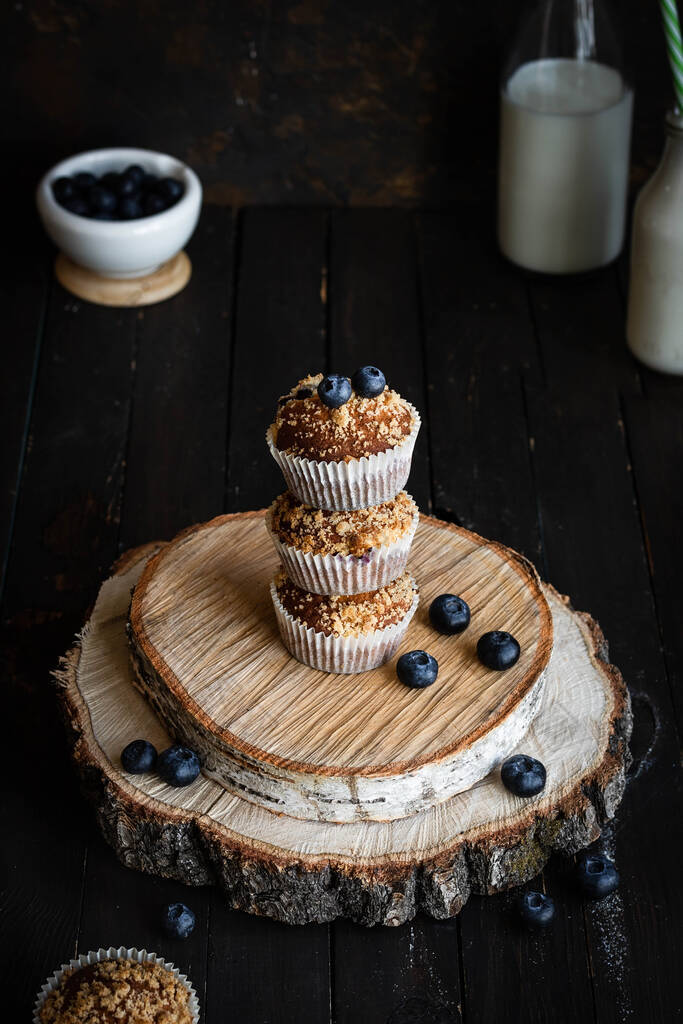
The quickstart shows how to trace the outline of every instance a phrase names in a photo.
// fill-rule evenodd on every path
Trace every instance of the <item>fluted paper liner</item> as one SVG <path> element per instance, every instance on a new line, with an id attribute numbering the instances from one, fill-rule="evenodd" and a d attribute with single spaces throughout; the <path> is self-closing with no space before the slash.
<path id="1" fill-rule="evenodd" d="M 348 511 L 380 504 L 395 497 L 404 487 L 409 475 L 414 447 L 421 423 L 419 412 L 407 402 L 412 418 L 412 430 L 399 445 L 386 451 L 345 462 L 325 462 L 291 455 L 279 450 L 273 442 L 271 425 L 265 436 L 271 453 L 283 472 L 288 488 L 304 503 L 320 509 L 335 511 Z"/>
<path id="2" fill-rule="evenodd" d="M 395 653 L 418 606 L 419 596 L 415 580 L 411 577 L 415 593 L 411 607 L 399 622 L 359 637 L 342 637 L 328 636 L 304 625 L 300 620 L 294 618 L 283 606 L 279 598 L 275 584 L 271 582 L 271 595 L 281 636 L 285 646 L 296 659 L 312 668 L 329 673 L 356 674 L 376 668 L 388 661 Z"/>
<path id="3" fill-rule="evenodd" d="M 60 967 L 42 986 L 35 1003 L 33 1018 L 33 1024 L 40 1024 L 40 1012 L 48 994 L 57 988 L 65 972 L 70 968 L 79 968 L 108 959 L 131 960 L 142 963 L 148 961 L 155 962 L 170 972 L 182 983 L 189 993 L 189 1009 L 192 1016 L 193 1024 L 198 1024 L 200 1017 L 199 1001 L 193 986 L 186 976 L 180 973 L 179 969 L 156 954 L 135 948 L 111 947 L 107 949 L 102 948 L 83 954 Z"/>
<path id="4" fill-rule="evenodd" d="M 408 531 L 395 541 L 372 548 L 362 556 L 335 554 L 320 554 L 304 553 L 293 546 L 282 542 L 271 526 L 272 515 L 269 509 L 266 518 L 266 526 L 287 575 L 298 586 L 310 592 L 326 595 L 350 595 L 379 589 L 395 580 L 404 572 L 412 543 L 419 521 L 419 511 L 415 512 L 412 523 Z"/>

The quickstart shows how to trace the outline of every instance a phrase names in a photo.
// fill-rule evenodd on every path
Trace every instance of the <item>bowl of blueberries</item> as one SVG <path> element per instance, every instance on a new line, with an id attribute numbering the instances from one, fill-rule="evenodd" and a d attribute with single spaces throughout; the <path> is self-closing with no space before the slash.
<path id="1" fill-rule="evenodd" d="M 202 190 L 198 177 L 187 165 L 169 155 L 137 148 L 113 148 L 95 150 L 74 156 L 55 165 L 42 179 L 37 190 L 37 207 L 47 233 L 59 248 L 75 263 L 107 278 L 137 278 L 152 273 L 180 251 L 193 233 L 200 213 Z"/>

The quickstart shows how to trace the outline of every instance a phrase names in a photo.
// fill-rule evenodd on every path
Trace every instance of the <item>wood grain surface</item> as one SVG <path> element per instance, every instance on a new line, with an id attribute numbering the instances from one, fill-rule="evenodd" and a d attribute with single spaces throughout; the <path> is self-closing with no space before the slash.
<path id="1" fill-rule="evenodd" d="M 421 810 L 464 789 L 484 776 L 523 737 L 539 705 L 552 646 L 552 620 L 534 570 L 512 552 L 444 522 L 424 517 L 410 556 L 423 596 L 423 607 L 411 624 L 402 648 L 429 649 L 440 663 L 439 679 L 420 699 L 396 680 L 394 659 L 375 671 L 352 676 L 318 673 L 294 661 L 283 646 L 275 626 L 268 587 L 278 563 L 267 538 L 263 512 L 216 519 L 183 533 L 150 561 L 135 591 L 131 608 L 131 636 L 141 683 L 172 729 L 201 750 L 210 772 L 228 787 L 251 792 L 253 800 L 297 817 L 343 821 L 358 817 L 384 820 Z M 428 621 L 428 608 L 434 596 L 454 589 L 470 603 L 474 625 L 459 641 L 438 635 Z M 476 657 L 477 636 L 491 628 L 506 628 L 518 638 L 523 652 L 518 664 L 504 674 L 488 671 Z"/>
<path id="2" fill-rule="evenodd" d="M 232 906 L 294 924 L 328 921 L 345 915 L 362 924 L 401 925 L 421 909 L 440 919 L 459 912 L 472 891 L 489 893 L 517 885 L 534 875 L 552 850 L 571 854 L 596 838 L 605 822 L 612 818 L 624 791 L 631 721 L 629 697 L 618 670 L 604 661 L 605 641 L 593 620 L 571 610 L 568 600 L 545 588 L 557 635 L 538 714 L 520 746 L 547 766 L 548 782 L 535 800 L 517 799 L 503 787 L 497 770 L 469 790 L 411 817 L 385 822 L 363 820 L 345 824 L 300 819 L 256 805 L 251 791 L 228 793 L 204 773 L 191 787 L 171 788 L 153 773 L 133 777 L 122 770 L 119 755 L 132 736 L 146 736 L 161 750 L 171 743 L 154 707 L 146 706 L 138 693 L 128 655 L 125 624 L 129 595 L 151 553 L 147 545 L 121 560 L 116 574 L 105 582 L 78 645 L 67 654 L 56 676 L 74 758 L 104 834 L 126 866 L 171 876 L 192 885 L 218 883 Z M 169 860 L 170 848 L 180 845 L 181 858 Z"/>
<path id="3" fill-rule="evenodd" d="M 454 196 L 452 212 L 249 209 L 233 219 L 229 210 L 207 206 L 188 250 L 196 272 L 186 290 L 168 303 L 133 312 L 98 309 L 74 299 L 50 280 L 51 256 L 26 234 L 5 286 L 6 338 L 2 391 L 5 573 L 2 612 L 9 748 L 23 767 L 5 778 L 2 800 L 5 885 L 1 924 L 8 1013 L 25 1020 L 40 982 L 76 950 L 107 944 L 145 945 L 178 963 L 200 990 L 207 1024 L 221 1024 L 231 1015 L 250 1024 L 304 1020 L 332 1024 L 377 1024 L 595 1021 L 602 1024 L 679 1020 L 680 893 L 671 862 L 683 847 L 673 804 L 680 798 L 679 736 L 674 710 L 683 656 L 679 625 L 681 383 L 640 369 L 625 350 L 622 276 L 613 269 L 565 280 L 544 280 L 520 273 L 497 256 L 492 207 Z M 518 926 L 513 895 L 472 896 L 459 916 L 447 922 L 420 915 L 403 928 L 363 930 L 348 920 L 296 929 L 230 910 L 216 888 L 195 888 L 125 869 L 101 838 L 70 768 L 48 676 L 81 624 L 117 552 L 219 514 L 266 505 L 281 486 L 276 465 L 263 465 L 263 432 L 281 389 L 310 369 L 350 372 L 363 362 L 377 363 L 426 414 L 410 487 L 421 507 L 516 548 L 600 621 L 633 694 L 633 768 L 615 821 L 597 845 L 616 858 L 621 890 L 607 901 L 584 903 L 575 885 L 573 859 L 554 858 L 529 886 L 546 890 L 557 902 L 556 924 L 541 935 Z M 21 139 L 16 166 L 31 183 L 49 161 L 44 145 L 76 147 L 57 136 L 32 131 Z M 167 938 L 158 923 L 164 906 L 177 899 L 193 906 L 198 926 L 185 943 Z M 649 132 L 659 146 L 658 110 L 640 91 L 636 133 Z M 47 770 L 60 802 L 43 798 Z"/>

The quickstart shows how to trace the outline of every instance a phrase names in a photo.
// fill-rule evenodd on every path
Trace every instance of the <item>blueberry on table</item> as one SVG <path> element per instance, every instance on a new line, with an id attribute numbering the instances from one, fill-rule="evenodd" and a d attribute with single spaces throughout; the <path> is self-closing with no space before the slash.
<path id="1" fill-rule="evenodd" d="M 348 378 L 337 374 L 331 374 L 324 377 L 318 386 L 317 391 L 319 397 L 322 403 L 327 407 L 333 409 L 339 408 L 343 405 L 350 399 L 352 392 L 351 384 Z"/>
<path id="2" fill-rule="evenodd" d="M 87 200 L 90 208 L 93 213 L 100 212 L 113 212 L 117 204 L 117 199 L 114 193 L 101 185 L 95 185 L 87 192 Z"/>
<path id="3" fill-rule="evenodd" d="M 155 767 L 157 760 L 157 752 L 155 747 L 147 740 L 139 739 L 133 741 L 126 746 L 121 753 L 121 763 L 124 770 L 132 774 L 142 774 L 150 771 Z"/>
<path id="4" fill-rule="evenodd" d="M 180 787 L 190 785 L 198 777 L 200 770 L 200 762 L 197 754 L 187 747 L 177 744 L 165 750 L 158 756 L 157 765 L 157 772 L 163 780 L 171 786 Z"/>
<path id="5" fill-rule="evenodd" d="M 517 662 L 520 656 L 520 646 L 516 639 L 508 632 L 497 630 L 482 634 L 477 644 L 477 653 L 480 661 L 487 667 L 493 670 L 502 671 L 511 667 Z"/>
<path id="6" fill-rule="evenodd" d="M 356 370 L 352 377 L 352 381 L 353 389 L 359 397 L 366 398 L 376 397 L 383 392 L 386 385 L 386 379 L 384 374 L 376 367 L 367 365 Z"/>
<path id="7" fill-rule="evenodd" d="M 156 186 L 157 192 L 173 204 L 180 199 L 184 192 L 184 185 L 176 178 L 166 177 L 159 180 Z"/>
<path id="8" fill-rule="evenodd" d="M 538 891 L 527 891 L 522 894 L 519 901 L 519 914 L 526 925 L 533 927 L 545 927 L 553 920 L 555 912 L 555 905 L 552 898 Z"/>
<path id="9" fill-rule="evenodd" d="M 438 663 L 436 659 L 423 650 L 415 650 L 403 654 L 398 660 L 396 668 L 398 679 L 406 685 L 412 688 L 423 688 L 435 682 L 438 674 Z"/>
<path id="10" fill-rule="evenodd" d="M 165 910 L 163 922 L 165 929 L 169 935 L 175 938 L 186 939 L 191 933 L 195 926 L 195 915 L 193 911 L 181 902 L 168 905 Z"/>
<path id="11" fill-rule="evenodd" d="M 140 165 L 131 165 L 123 171 L 123 176 L 128 179 L 133 181 L 136 186 L 140 187 L 145 177 L 145 171 Z"/>
<path id="12" fill-rule="evenodd" d="M 161 212 L 167 208 L 167 204 L 163 197 L 154 193 L 150 193 L 144 197 L 143 204 L 144 213 L 148 216 L 156 214 Z"/>
<path id="13" fill-rule="evenodd" d="M 126 220 L 140 218 L 143 214 L 142 208 L 138 199 L 134 197 L 124 197 L 119 199 L 117 206 L 117 212 L 120 219 Z"/>
<path id="14" fill-rule="evenodd" d="M 443 594 L 436 597 L 429 607 L 429 615 L 431 623 L 438 632 L 445 635 L 456 635 L 461 633 L 469 626 L 471 615 L 469 606 L 463 599 L 458 596 L 450 594 Z"/>
<path id="15" fill-rule="evenodd" d="M 80 172 L 73 175 L 73 179 L 77 187 L 81 189 L 87 189 L 96 184 L 96 180 L 95 175 L 89 172 Z"/>
<path id="16" fill-rule="evenodd" d="M 70 212 L 85 217 L 89 215 L 89 207 L 87 201 L 81 196 L 76 195 L 60 204 Z"/>
<path id="17" fill-rule="evenodd" d="M 579 857 L 577 867 L 577 878 L 582 891 L 591 898 L 598 899 L 611 894 L 619 885 L 619 874 L 613 862 L 603 854 L 597 853 L 583 852 Z"/>
<path id="18" fill-rule="evenodd" d="M 55 199 L 62 204 L 67 200 L 74 197 L 77 193 L 77 187 L 71 177 L 61 176 L 52 183 L 52 189 Z"/>
<path id="19" fill-rule="evenodd" d="M 541 792 L 545 786 L 547 774 L 545 767 L 540 761 L 528 755 L 518 754 L 505 759 L 501 767 L 501 778 L 505 787 L 515 795 L 525 797 L 533 796 Z"/>

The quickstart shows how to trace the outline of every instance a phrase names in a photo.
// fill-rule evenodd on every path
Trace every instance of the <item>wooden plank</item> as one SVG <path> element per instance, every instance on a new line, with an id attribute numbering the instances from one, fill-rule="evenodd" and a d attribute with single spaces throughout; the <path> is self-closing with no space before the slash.
<path id="1" fill-rule="evenodd" d="M 8 990 L 9 1014 L 14 1019 L 25 1019 L 41 981 L 76 949 L 86 843 L 94 827 L 80 796 L 67 755 L 49 675 L 80 624 L 104 571 L 115 558 L 119 507 L 129 410 L 135 321 L 132 315 L 79 304 L 56 285 L 51 295 L 11 554 L 8 568 L 3 616 L 6 624 L 6 698 L 13 725 L 6 740 L 22 768 L 3 795 L 3 820 L 13 822 L 5 854 L 11 880 L 2 917 L 6 969 L 16 981 Z M 57 799 L 41 799 L 47 771 Z"/>
<path id="2" fill-rule="evenodd" d="M 416 446 L 408 488 L 423 511 L 432 511 L 432 489 L 429 456 L 428 408 L 420 326 L 416 236 L 412 216 L 400 211 L 379 209 L 365 210 L 333 211 L 330 244 L 330 274 L 328 284 L 330 297 L 329 370 L 350 374 L 360 365 L 376 364 L 384 371 L 390 384 L 418 408 L 424 420 Z M 338 1024 L 357 1019 L 360 995 L 366 1022 L 384 1021 L 391 1008 L 412 997 L 436 1005 L 434 995 L 427 992 L 424 971 L 415 969 L 406 976 L 404 966 L 412 961 L 415 925 L 397 930 L 397 934 L 366 937 L 344 923 L 335 923 L 333 930 L 334 965 L 333 1014 Z M 439 956 L 441 925 L 430 919 L 420 920 L 422 960 L 428 965 L 446 1005 L 458 1005 L 459 983 L 456 948 L 451 959 Z M 370 949 L 378 944 L 381 950 L 381 967 Z M 398 985 L 402 996 L 396 999 L 394 985 Z"/>
<path id="3" fill-rule="evenodd" d="M 683 620 L 683 603 L 679 587 L 681 567 L 683 563 L 683 496 L 678 481 L 683 454 L 683 408 L 678 393 L 683 382 L 676 380 L 667 392 L 659 381 L 656 395 L 650 394 L 650 380 L 646 378 L 647 399 L 638 397 L 628 398 L 625 403 L 625 412 L 627 439 L 632 460 L 643 535 L 656 606 L 671 696 L 677 715 L 679 734 L 683 731 L 683 704 L 681 700 L 681 685 L 683 681 L 683 648 L 680 625 Z"/>
<path id="4" fill-rule="evenodd" d="M 230 210 L 207 207 L 188 249 L 196 270 L 188 288 L 173 299 L 136 313 L 137 333 L 134 386 L 130 430 L 126 452 L 126 473 L 118 545 L 121 551 L 157 538 L 169 539 L 188 524 L 209 518 L 222 509 L 227 421 L 233 262 L 233 224 Z M 206 985 L 209 897 L 207 890 L 189 888 L 178 881 L 153 879 L 120 866 L 113 852 L 98 835 L 89 845 L 79 939 L 82 951 L 101 945 L 134 945 L 156 951 L 179 966 L 192 980 L 202 1002 Z M 197 915 L 194 933 L 185 941 L 170 939 L 161 928 L 164 906 L 177 901 L 187 903 Z"/>
<path id="5" fill-rule="evenodd" d="M 0 299 L 3 311 L 3 372 L 0 381 L 0 435 L 3 440 L 0 446 L 0 595 L 2 591 L 18 490 L 25 451 L 43 332 L 46 306 L 50 287 L 52 254 L 36 225 L 19 234 L 12 261 L 5 267 L 0 288 Z"/>
<path id="6" fill-rule="evenodd" d="M 605 308 L 613 309 L 608 271 L 602 279 L 533 283 L 533 308 L 549 382 L 547 390 L 530 397 L 530 418 L 537 441 L 534 458 L 548 569 L 555 584 L 598 618 L 610 642 L 610 657 L 622 670 L 635 696 L 636 726 L 634 744 L 643 754 L 633 773 L 615 827 L 604 837 L 603 848 L 615 856 L 623 880 L 617 895 L 585 908 L 597 1020 L 671 1020 L 677 1012 L 676 999 L 666 982 L 680 960 L 676 931 L 678 892 L 668 867 L 679 839 L 667 809 L 676 783 L 678 745 L 628 457 L 617 389 L 636 391 L 635 369 L 623 352 L 623 338 L 617 326 L 602 322 Z M 609 344 L 597 338 L 604 328 L 611 330 Z"/>
<path id="7" fill-rule="evenodd" d="M 278 396 L 308 372 L 324 365 L 326 308 L 326 215 L 321 211 L 273 210 L 255 209 L 244 212 L 241 223 L 230 402 L 230 424 L 226 484 L 226 512 L 266 506 L 285 488 L 281 476 L 267 449 L 264 433 L 271 421 Z M 248 1021 L 289 1022 L 296 1019 L 320 1023 L 329 1019 L 328 926 L 309 926 L 296 932 L 264 920 L 228 911 L 223 895 L 211 894 L 211 919 L 207 990 L 206 1024 L 224 1022 L 228 1017 Z M 263 543 L 269 543 L 264 529 Z"/>
<path id="8" fill-rule="evenodd" d="M 516 547 L 543 568 L 542 536 L 538 519 L 533 463 L 533 437 L 527 425 L 526 390 L 538 386 L 542 373 L 522 275 L 497 254 L 492 222 L 480 209 L 464 207 L 451 216 L 420 214 L 419 225 L 434 479 L 437 502 L 472 529 Z M 519 926 L 515 912 L 515 895 L 472 897 L 459 919 L 464 1015 L 466 1022 L 564 1020 L 590 1020 L 593 1014 L 582 914 L 558 915 L 560 922 L 540 939 Z M 553 889 L 544 879 L 555 876 L 552 866 L 528 886 Z"/>
<path id="9" fill-rule="evenodd" d="M 382 209 L 336 211 L 332 213 L 329 290 L 331 297 L 329 351 L 330 370 L 350 375 L 360 366 L 369 364 L 380 366 L 390 385 L 418 408 L 424 420 L 414 452 L 411 474 L 407 487 L 425 513 L 431 510 L 431 487 L 429 463 L 427 407 L 418 298 L 416 241 L 412 216 L 406 212 Z"/>

